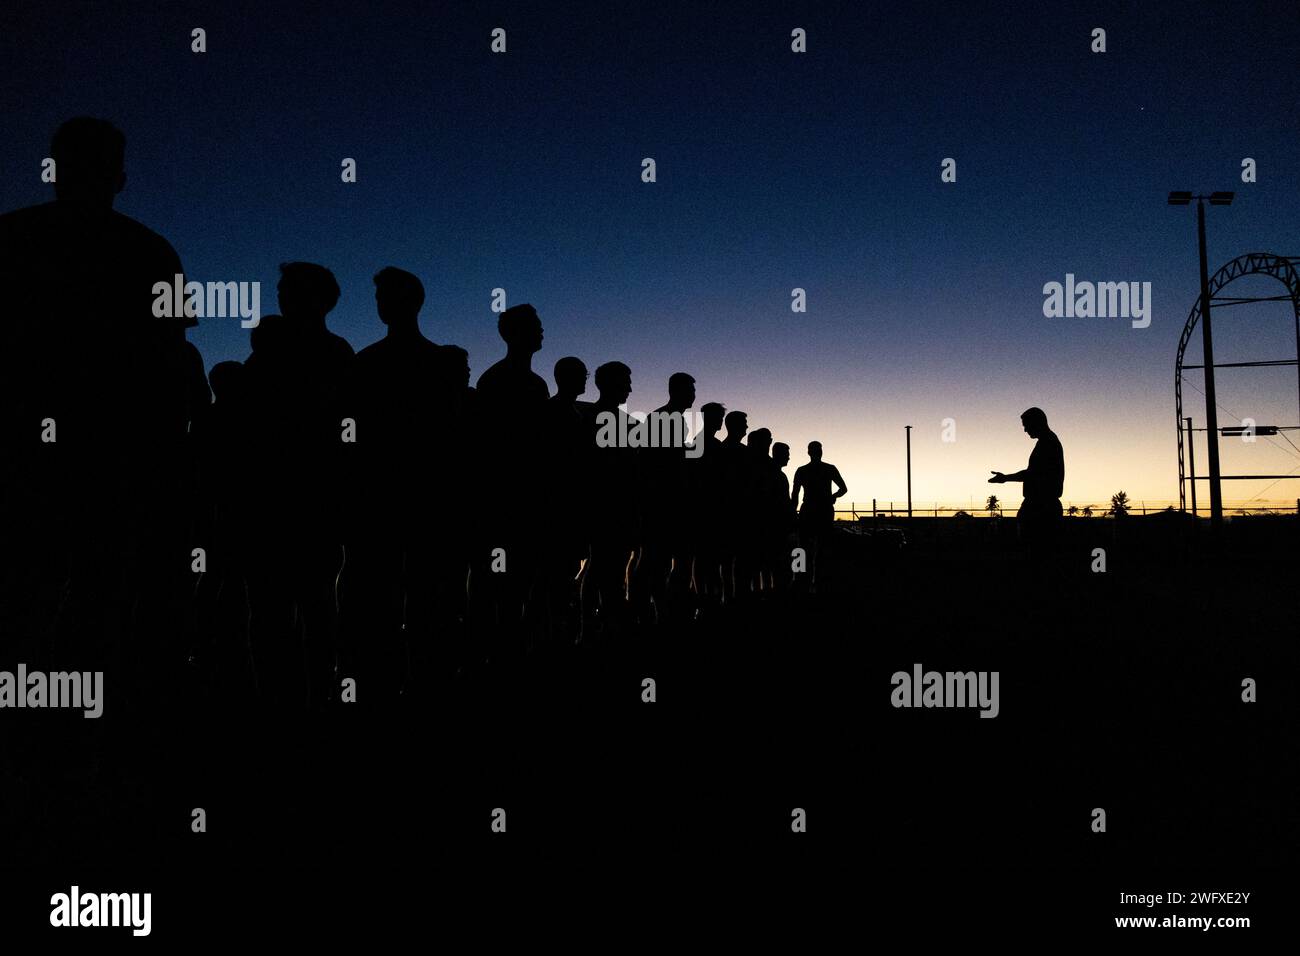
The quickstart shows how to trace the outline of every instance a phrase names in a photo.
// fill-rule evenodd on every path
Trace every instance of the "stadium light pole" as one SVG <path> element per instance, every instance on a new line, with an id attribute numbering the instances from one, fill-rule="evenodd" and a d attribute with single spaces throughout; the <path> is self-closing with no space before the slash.
<path id="1" fill-rule="evenodd" d="M 1235 194 L 1230 191 L 1217 191 L 1207 195 L 1194 195 L 1189 191 L 1171 191 L 1168 195 L 1168 205 L 1187 206 L 1193 198 L 1197 200 L 1198 247 L 1199 251 L 1201 296 L 1200 307 L 1200 318 L 1202 329 L 1207 428 L 1207 443 L 1211 516 L 1211 528 L 1217 532 L 1222 526 L 1222 500 L 1218 441 L 1217 408 L 1215 385 L 1205 224 L 1204 203 L 1208 199 L 1211 205 L 1230 206 Z"/>

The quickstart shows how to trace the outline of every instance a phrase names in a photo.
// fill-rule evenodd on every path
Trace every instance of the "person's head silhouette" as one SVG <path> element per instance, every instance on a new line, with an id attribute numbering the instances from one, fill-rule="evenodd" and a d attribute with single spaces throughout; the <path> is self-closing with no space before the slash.
<path id="1" fill-rule="evenodd" d="M 510 308 L 501 313 L 498 320 L 498 332 L 507 345 L 509 354 L 527 358 L 541 349 L 543 340 L 543 327 L 536 310 L 529 304 L 522 304 Z"/>
<path id="2" fill-rule="evenodd" d="M 208 377 L 210 385 L 216 401 L 223 404 L 236 403 L 241 399 L 245 368 L 241 362 L 231 361 L 224 361 L 216 364 L 212 367 Z"/>
<path id="3" fill-rule="evenodd" d="M 630 395 L 632 388 L 630 367 L 621 362 L 613 361 L 600 365 L 595 372 L 595 382 L 599 395 L 599 403 L 607 408 L 616 407 L 625 403 Z"/>
<path id="4" fill-rule="evenodd" d="M 111 208 L 116 196 L 125 187 L 126 177 L 124 169 L 125 138 L 121 131 L 105 120 L 78 116 L 63 123 L 54 134 L 50 149 L 55 165 L 55 195 L 59 201 L 72 201 Z"/>
<path id="5" fill-rule="evenodd" d="M 418 314 L 425 300 L 425 290 L 419 278 L 409 272 L 389 266 L 379 271 L 373 278 L 376 289 L 375 296 L 378 314 L 382 322 L 393 332 L 411 331 L 418 328 Z"/>
<path id="6" fill-rule="evenodd" d="M 818 441 L 813 441 L 808 444 L 807 450 L 810 460 L 814 462 L 821 461 L 823 452 L 821 443 Z"/>
<path id="7" fill-rule="evenodd" d="M 790 450 L 788 444 L 781 442 L 777 442 L 772 445 L 771 452 L 772 460 L 778 468 L 784 468 L 790 462 Z"/>
<path id="8" fill-rule="evenodd" d="M 572 356 L 567 356 L 562 358 L 555 364 L 553 373 L 557 388 L 557 396 L 572 401 L 585 392 L 589 373 L 585 365 L 579 358 Z"/>
<path id="9" fill-rule="evenodd" d="M 669 395 L 668 407 L 675 411 L 684 411 L 694 405 L 696 395 L 694 378 L 685 372 L 678 372 L 671 375 L 668 383 Z"/>
<path id="10" fill-rule="evenodd" d="M 445 379 L 462 392 L 469 387 L 471 372 L 468 353 L 465 349 L 455 345 L 448 345 L 439 346 L 436 354 L 439 367 Z"/>
<path id="11" fill-rule="evenodd" d="M 703 405 L 700 410 L 703 421 L 703 428 L 705 435 L 714 436 L 723 426 L 726 410 L 723 404 L 715 402 L 710 402 Z"/>
<path id="12" fill-rule="evenodd" d="M 1031 438 L 1038 439 L 1048 432 L 1048 422 L 1045 412 L 1037 407 L 1031 407 L 1021 414 L 1021 419 L 1024 430 Z"/>
<path id="13" fill-rule="evenodd" d="M 726 414 L 725 425 L 727 432 L 726 440 L 737 444 L 744 437 L 748 429 L 747 416 L 745 412 L 737 410 Z"/>
<path id="14" fill-rule="evenodd" d="M 332 271 L 320 265 L 304 262 L 289 262 L 280 265 L 281 277 L 277 287 L 279 308 L 284 317 L 294 323 L 323 324 L 325 316 L 335 307 L 340 296 L 340 289 Z"/>
<path id="15" fill-rule="evenodd" d="M 288 324 L 285 318 L 278 314 L 262 315 L 259 322 L 250 332 L 250 346 L 254 354 L 264 357 L 271 357 L 281 354 L 289 337 Z"/>
<path id="16" fill-rule="evenodd" d="M 747 443 L 748 447 L 753 450 L 757 456 L 766 458 L 768 454 L 772 441 L 772 435 L 769 429 L 765 428 L 760 428 L 748 433 Z"/>

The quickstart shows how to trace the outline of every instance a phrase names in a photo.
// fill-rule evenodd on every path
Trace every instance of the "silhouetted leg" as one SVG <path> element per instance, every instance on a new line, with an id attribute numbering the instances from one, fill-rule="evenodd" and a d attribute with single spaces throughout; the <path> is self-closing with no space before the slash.
<path id="1" fill-rule="evenodd" d="M 563 531 L 556 529 L 556 540 L 550 544 L 545 566 L 545 581 L 547 640 L 552 649 L 572 644 L 577 634 L 578 575 L 582 567 L 582 559 L 576 544 L 565 536 Z"/>
<path id="2" fill-rule="evenodd" d="M 377 536 L 369 536 L 363 540 L 356 540 L 346 550 L 346 560 L 339 578 L 340 643 L 346 649 L 339 677 L 356 680 L 356 703 L 367 709 L 395 706 L 400 691 L 404 664 L 401 648 L 402 578 L 401 554 Z"/>
<path id="3" fill-rule="evenodd" d="M 322 709 L 334 696 L 335 683 L 334 679 L 338 645 L 338 621 L 337 586 L 343 558 L 341 545 L 321 542 L 313 550 L 306 563 L 311 575 L 304 583 L 300 612 L 303 624 L 304 644 L 309 693 L 309 705 L 314 709 Z"/>
<path id="4" fill-rule="evenodd" d="M 715 609 L 721 605 L 724 590 L 720 555 L 712 539 L 701 542 L 694 560 L 693 573 L 695 587 L 701 608 L 707 613 Z"/>
<path id="5" fill-rule="evenodd" d="M 469 569 L 468 551 L 462 537 L 453 530 L 434 539 L 442 544 L 433 552 L 436 567 L 433 635 L 433 658 L 442 676 L 453 676 L 456 670 L 470 664 L 467 632 Z"/>
<path id="6" fill-rule="evenodd" d="M 671 552 L 662 537 L 657 534 L 648 538 L 638 553 L 631 577 L 631 603 L 635 613 L 638 617 L 649 622 L 663 622 L 667 616 L 667 581 L 671 568 Z"/>
<path id="7" fill-rule="evenodd" d="M 250 572 L 248 584 L 250 649 L 259 699 L 272 710 L 285 710 L 302 703 L 306 695 L 306 677 L 303 667 L 301 645 L 297 635 L 295 607 L 291 587 L 285 579 L 274 574 L 264 560 L 259 560 L 256 568 Z"/>
<path id="8" fill-rule="evenodd" d="M 627 577 L 633 554 L 631 547 L 614 539 L 606 538 L 593 543 L 591 565 L 587 579 L 592 586 L 594 602 L 599 608 L 601 624 L 600 631 L 604 634 L 623 629 L 628 618 Z"/>
<path id="9" fill-rule="evenodd" d="M 405 694 L 424 694 L 436 672 L 445 670 L 447 635 L 438 635 L 439 602 L 438 583 L 440 571 L 435 549 L 446 546 L 436 538 L 430 524 L 422 523 L 415 528 L 416 534 L 407 534 L 402 544 L 402 597 L 404 601 L 401 636 L 406 662 Z"/>

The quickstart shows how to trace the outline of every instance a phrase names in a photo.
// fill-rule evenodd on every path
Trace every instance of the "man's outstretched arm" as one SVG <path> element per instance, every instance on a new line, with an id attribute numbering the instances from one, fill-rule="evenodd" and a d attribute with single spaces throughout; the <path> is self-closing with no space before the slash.
<path id="1" fill-rule="evenodd" d="M 1008 475 L 996 471 L 992 472 L 993 476 L 989 479 L 989 483 L 1023 482 L 1029 475 L 1028 468 Z"/>

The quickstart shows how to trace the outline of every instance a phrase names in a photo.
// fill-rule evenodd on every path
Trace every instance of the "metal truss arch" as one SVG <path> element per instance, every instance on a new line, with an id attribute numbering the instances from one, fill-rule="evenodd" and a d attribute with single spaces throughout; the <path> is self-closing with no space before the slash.
<path id="1" fill-rule="evenodd" d="M 1283 283 L 1287 289 L 1287 297 L 1241 297 L 1231 304 L 1261 301 L 1270 301 L 1289 297 L 1292 304 L 1297 344 L 1297 357 L 1295 361 L 1275 362 L 1233 363 L 1237 365 L 1261 365 L 1296 364 L 1300 375 L 1300 274 L 1296 271 L 1300 263 L 1300 256 L 1284 256 L 1270 253 L 1258 252 L 1241 255 L 1221 267 L 1209 280 L 1209 294 L 1212 302 L 1220 290 L 1235 280 L 1249 275 L 1268 275 Z M 1180 510 L 1186 510 L 1186 471 L 1182 385 L 1185 351 L 1201 316 L 1201 303 L 1199 295 L 1188 316 L 1178 344 L 1175 368 L 1175 392 Z M 1300 379 L 1298 379 L 1298 395 L 1300 395 Z"/>

